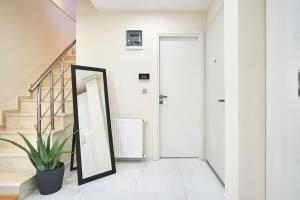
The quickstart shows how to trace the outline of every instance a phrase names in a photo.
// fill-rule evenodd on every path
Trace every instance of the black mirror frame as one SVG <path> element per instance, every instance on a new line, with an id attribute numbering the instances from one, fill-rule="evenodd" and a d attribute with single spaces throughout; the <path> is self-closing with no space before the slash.
<path id="1" fill-rule="evenodd" d="M 74 130 L 78 130 L 78 132 L 75 136 L 72 141 L 72 152 L 74 152 L 75 148 L 75 144 L 76 146 L 76 154 L 77 164 L 76 168 L 73 166 L 74 162 L 74 153 L 72 154 L 71 163 L 71 170 L 77 169 L 78 181 L 78 185 L 81 185 L 91 181 L 93 181 L 112 174 L 115 174 L 116 172 L 115 160 L 113 146 L 113 141 L 111 128 L 111 124 L 108 93 L 107 82 L 106 69 L 102 68 L 89 67 L 85 66 L 75 65 L 71 65 L 72 88 L 73 102 L 74 124 Z M 81 149 L 80 144 L 80 134 L 78 117 L 77 98 L 76 75 L 76 70 L 86 70 L 90 71 L 101 72 L 103 73 L 104 89 L 105 97 L 106 111 L 107 123 L 108 135 L 111 158 L 111 162 L 112 170 L 95 175 L 87 178 L 83 178 L 82 175 Z"/>
<path id="2" fill-rule="evenodd" d="M 76 155 L 76 151 L 75 147 L 76 143 L 76 136 L 75 136 L 76 134 L 76 130 L 73 124 L 73 133 L 75 133 L 72 137 L 72 141 L 71 154 L 71 160 L 70 167 L 70 171 L 74 171 L 78 169 L 76 168 L 78 167 L 74 166 L 74 162 Z"/>

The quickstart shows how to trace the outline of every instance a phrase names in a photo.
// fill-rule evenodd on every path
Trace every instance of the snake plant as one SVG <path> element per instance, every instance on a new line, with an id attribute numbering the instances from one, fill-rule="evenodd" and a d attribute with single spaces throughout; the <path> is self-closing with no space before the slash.
<path id="1" fill-rule="evenodd" d="M 61 155 L 64 153 L 63 148 L 67 141 L 72 135 L 62 140 L 62 136 L 61 136 L 54 141 L 53 145 L 51 145 L 51 140 L 52 130 L 50 130 L 46 140 L 44 141 L 43 137 L 41 132 L 37 130 L 37 138 L 36 143 L 37 143 L 36 147 L 32 144 L 29 141 L 22 133 L 18 132 L 19 136 L 23 139 L 26 145 L 27 146 L 24 146 L 18 143 L 8 139 L 0 138 L 1 141 L 4 141 L 12 144 L 16 146 L 25 152 L 30 160 L 32 164 L 37 170 L 41 172 L 46 171 L 53 170 L 59 167 L 60 163 Z M 65 129 L 64 127 L 63 133 L 64 133 L 69 126 L 68 125 Z"/>

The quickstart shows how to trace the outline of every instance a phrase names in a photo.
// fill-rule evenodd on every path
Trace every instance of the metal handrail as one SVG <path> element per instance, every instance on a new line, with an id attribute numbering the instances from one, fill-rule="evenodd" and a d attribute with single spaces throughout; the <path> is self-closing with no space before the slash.
<path id="1" fill-rule="evenodd" d="M 64 58 L 67 54 L 73 47 L 76 43 L 76 39 L 67 47 L 49 67 L 41 75 L 31 86 L 29 90 L 32 93 L 36 91 L 37 95 L 37 103 L 36 107 L 37 115 L 37 121 L 35 125 L 38 131 L 43 134 L 49 127 L 51 124 L 51 130 L 55 129 L 54 121 L 57 114 L 61 109 L 63 114 L 65 112 L 65 100 L 70 96 L 71 90 L 67 96 L 65 96 L 65 87 L 70 81 L 69 79 L 65 84 L 64 78 L 65 80 L 65 74 L 71 65 L 65 67 L 64 62 Z M 42 84 L 48 76 L 50 80 L 49 82 L 50 86 L 48 91 L 42 97 Z M 42 121 L 46 115 L 50 110 L 50 119 L 47 124 L 42 132 Z M 54 77 L 53 69 L 60 63 L 60 74 L 55 82 Z M 45 101 L 49 95 L 49 105 L 42 114 L 42 105 Z M 60 90 L 58 94 L 54 95 L 54 87 L 58 84 L 59 80 L 61 82 L 60 86 Z M 59 102 L 57 100 L 59 96 L 61 97 L 60 104 L 56 112 L 55 112 L 54 108 L 55 102 Z"/>
<path id="2" fill-rule="evenodd" d="M 51 116 L 50 120 L 47 124 L 43 131 L 41 132 L 42 134 L 43 135 L 52 123 L 52 122 L 55 118 L 55 117 L 60 110 L 61 108 L 62 110 L 63 104 L 61 104 L 53 116 Z M 70 95 L 72 92 L 72 91 L 71 89 L 67 95 L 66 95 L 65 99 L 67 99 Z M 42 117 L 39 122 L 40 124 L 42 119 Z M 47 111 L 48 111 L 50 107 L 49 107 Z M 44 114 L 47 113 L 46 111 Z M 37 127 L 38 122 L 36 125 Z"/>
<path id="3" fill-rule="evenodd" d="M 39 105 L 36 105 L 36 108 L 45 101 L 45 100 L 48 96 L 50 94 L 51 90 L 47 90 L 49 91 L 45 94 L 44 95 L 41 99 L 41 101 Z M 62 81 L 62 76 L 64 75 L 60 75 L 58 79 L 57 78 L 56 82 L 54 82 L 53 86 L 54 88 L 61 79 Z M 65 74 L 67 71 L 71 66 L 70 64 L 69 67 L 68 66 L 64 72 Z M 70 79 L 69 79 L 65 85 L 69 85 L 67 84 L 70 83 Z"/>
<path id="4" fill-rule="evenodd" d="M 44 80 L 50 73 L 61 60 L 69 51 L 76 43 L 76 40 L 74 40 L 57 58 L 56 60 L 52 62 L 50 66 L 46 69 L 44 73 L 42 73 L 38 79 L 30 86 L 29 91 L 30 92 L 34 92 L 37 88 Z"/>

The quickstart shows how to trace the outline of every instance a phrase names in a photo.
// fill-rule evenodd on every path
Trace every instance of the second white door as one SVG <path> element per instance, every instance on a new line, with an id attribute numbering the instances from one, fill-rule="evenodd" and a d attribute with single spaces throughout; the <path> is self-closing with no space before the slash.
<path id="1" fill-rule="evenodd" d="M 222 9 L 208 28 L 206 36 L 206 138 L 206 145 L 205 152 L 207 160 L 224 183 L 225 180 L 225 127 L 224 123 L 225 117 L 225 101 L 224 97 L 225 93 L 224 82 L 224 13 Z"/>
<path id="2" fill-rule="evenodd" d="M 204 132 L 203 123 L 204 112 L 203 108 L 204 84 L 204 62 L 203 41 L 202 36 L 196 35 L 195 36 L 161 37 L 160 42 L 160 109 L 160 157 L 198 157 L 203 158 L 203 138 Z"/>

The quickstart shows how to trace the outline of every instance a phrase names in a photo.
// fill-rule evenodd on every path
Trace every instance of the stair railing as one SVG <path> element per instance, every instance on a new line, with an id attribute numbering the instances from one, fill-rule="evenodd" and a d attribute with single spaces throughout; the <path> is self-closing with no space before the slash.
<path id="1" fill-rule="evenodd" d="M 65 105 L 66 99 L 71 95 L 72 89 L 67 94 L 66 91 L 65 86 L 70 83 L 71 79 L 65 82 L 65 74 L 71 66 L 71 64 L 65 66 L 64 59 L 68 52 L 72 50 L 76 43 L 76 39 L 63 51 L 39 77 L 30 87 L 29 90 L 32 93 L 36 92 L 36 105 L 37 121 L 35 125 L 36 129 L 41 133 L 44 134 L 47 129 L 51 126 L 51 130 L 55 130 L 55 118 L 60 110 L 63 113 L 65 113 Z M 49 78 L 49 89 L 43 96 L 42 91 L 42 84 L 48 76 Z M 54 74 L 53 69 L 59 65 L 60 67 L 60 74 L 56 81 L 54 81 Z M 46 127 L 45 125 L 42 131 L 42 121 L 46 116 L 50 110 L 50 120 L 46 122 Z M 42 106 L 45 102 L 47 97 L 49 97 L 49 105 L 42 114 Z M 60 82 L 60 89 L 58 93 L 54 96 L 54 87 Z M 59 103 L 59 96 L 60 98 L 60 104 L 55 112 L 55 103 Z"/>

